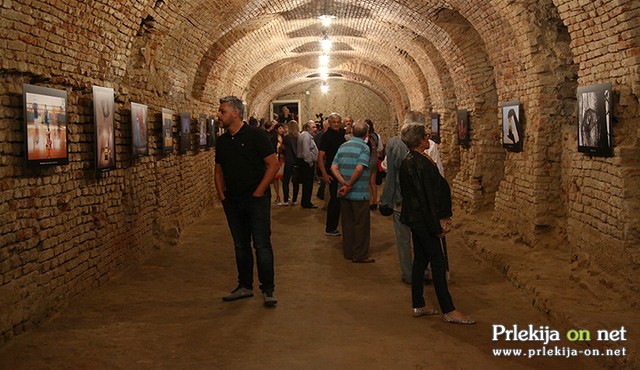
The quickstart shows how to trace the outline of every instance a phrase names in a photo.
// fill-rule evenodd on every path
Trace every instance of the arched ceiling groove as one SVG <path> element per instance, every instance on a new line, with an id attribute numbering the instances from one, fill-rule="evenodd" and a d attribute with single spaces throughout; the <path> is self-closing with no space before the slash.
<path id="1" fill-rule="evenodd" d="M 348 78 L 343 74 L 346 72 L 352 72 L 357 75 L 364 76 L 369 83 L 374 86 L 378 86 L 388 95 L 387 99 L 398 100 L 408 105 L 408 102 L 404 85 L 398 83 L 397 76 L 381 69 L 377 65 L 373 65 L 363 60 L 356 60 L 346 59 L 344 60 L 334 60 L 334 72 L 342 74 L 344 78 Z M 251 104 L 256 97 L 265 91 L 265 86 L 273 85 L 273 81 L 281 81 L 285 84 L 291 79 L 295 78 L 299 75 L 305 77 L 309 75 L 309 70 L 308 66 L 302 63 L 300 58 L 278 61 L 266 67 L 255 75 L 247 86 L 242 96 Z"/>
<path id="2" fill-rule="evenodd" d="M 422 19 L 419 22 L 420 29 L 424 35 L 424 31 L 431 29 L 431 34 L 429 39 L 435 39 L 436 41 L 440 40 L 439 43 L 447 46 L 445 49 L 449 54 L 455 50 L 455 47 L 452 47 L 450 40 L 447 43 L 447 36 L 442 32 L 432 25 L 429 27 L 425 27 L 425 24 L 428 25 L 428 23 L 425 23 Z M 405 32 L 409 33 L 406 25 L 397 25 L 397 27 Z M 216 55 L 220 52 L 218 50 L 211 53 L 207 53 Z M 254 51 L 255 49 L 256 43 L 254 41 L 253 46 Z M 311 22 L 316 22 L 318 21 L 312 18 Z M 386 37 L 389 38 L 389 34 L 387 32 Z M 418 21 L 413 21 L 414 25 Z M 371 26 L 375 27 L 375 23 Z M 392 24 L 392 22 L 388 22 L 386 23 Z M 259 54 L 264 54 L 263 52 Z"/>
<path id="3" fill-rule="evenodd" d="M 394 44 L 388 41 L 389 31 L 383 29 L 372 34 L 371 39 L 346 36 L 337 37 L 338 41 L 348 45 L 354 52 L 350 54 L 340 51 L 333 51 L 331 55 L 352 55 L 362 58 L 366 58 L 381 65 L 386 65 L 393 69 L 395 73 L 399 75 L 402 81 L 412 81 L 410 95 L 417 101 L 422 102 L 426 99 L 422 96 L 427 82 L 421 69 L 405 52 Z M 236 77 L 237 69 L 243 70 L 242 76 L 243 80 L 237 81 L 237 85 L 244 86 L 252 74 L 251 69 L 256 73 L 259 67 L 289 56 L 300 55 L 294 51 L 302 45 L 318 41 L 319 35 L 289 39 L 281 38 L 268 43 L 257 55 L 265 55 L 257 60 L 245 61 L 248 65 L 231 68 L 226 68 L 231 58 L 238 54 L 243 54 L 242 49 L 254 46 L 257 41 L 253 38 L 248 38 L 228 49 L 218 48 L 217 57 L 212 69 L 208 74 L 221 81 L 228 81 Z M 197 92 L 204 83 L 200 67 L 194 92 Z M 281 30 L 282 25 L 278 25 L 273 29 L 264 29 L 264 33 L 272 36 L 276 30 Z M 396 39 L 403 38 L 405 43 L 410 43 L 411 39 L 400 35 L 401 37 L 390 37 Z M 319 55 L 321 51 L 317 50 L 313 55 Z M 317 69 L 317 60 L 312 69 Z M 388 52 L 395 49 L 395 52 Z"/>
<path id="4" fill-rule="evenodd" d="M 267 112 L 269 109 L 269 103 L 278 96 L 280 92 L 285 91 L 292 87 L 303 84 L 313 82 L 302 76 L 297 76 L 297 78 L 287 80 L 287 84 L 280 81 L 274 81 L 273 85 L 267 87 L 266 91 L 255 99 L 255 103 L 251 106 L 252 112 Z M 395 114 L 396 111 L 402 111 L 400 102 L 395 102 L 388 99 L 390 98 L 381 91 L 379 86 L 369 83 L 365 76 L 358 75 L 352 72 L 345 71 L 345 78 L 341 79 L 341 80 L 359 85 L 371 91 L 381 98 L 384 103 L 388 107 L 391 114 Z M 349 114 L 349 112 L 338 112 L 342 114 Z M 331 84 L 331 79 L 329 79 L 329 84 Z M 320 82 L 316 80 L 315 82 Z"/>
<path id="5" fill-rule="evenodd" d="M 342 65 L 335 68 L 336 72 L 342 74 L 344 80 L 354 82 L 366 87 L 382 98 L 392 109 L 400 112 L 408 106 L 406 101 L 402 100 L 402 93 L 394 91 L 398 88 L 393 80 L 383 75 L 377 78 L 375 83 L 371 81 L 371 75 L 380 73 L 376 68 L 368 65 L 361 61 L 349 61 L 343 70 Z M 307 77 L 306 69 L 295 73 L 296 64 L 290 63 L 285 65 L 281 65 L 271 71 L 277 76 L 285 75 L 285 78 L 279 78 L 267 79 L 267 84 L 264 88 L 251 90 L 257 92 L 256 97 L 246 98 L 250 106 L 260 107 L 264 104 L 268 104 L 270 100 L 277 96 L 280 91 L 284 90 L 296 85 L 310 81 Z M 258 111 L 262 108 L 252 108 Z M 329 85 L 332 79 L 329 79 Z"/>
<path id="6" fill-rule="evenodd" d="M 405 66 L 412 64 L 405 54 L 397 53 L 387 53 L 390 54 L 384 63 L 368 58 L 357 58 L 365 61 L 371 65 L 377 66 L 378 69 L 385 70 L 388 75 L 396 80 L 398 84 L 403 86 L 400 89 L 406 94 L 407 98 L 411 100 L 412 95 L 416 104 L 423 105 L 425 100 L 421 90 L 419 90 L 422 86 L 426 86 L 427 82 L 420 67 L 414 64 L 411 69 Z M 308 67 L 308 75 L 317 72 L 318 59 L 316 53 L 306 53 L 286 60 L 295 60 L 301 65 Z M 376 47 L 362 38 L 361 39 L 349 40 L 350 45 L 357 51 L 363 55 L 370 55 L 377 52 L 388 45 L 381 47 Z M 348 52 L 333 52 L 330 64 L 332 71 L 336 64 L 353 59 Z M 242 81 L 242 86 L 247 86 L 249 82 Z M 405 81 L 413 82 L 408 84 L 402 83 Z M 399 76 L 397 72 L 402 72 Z M 226 79 L 231 78 L 228 75 Z"/>

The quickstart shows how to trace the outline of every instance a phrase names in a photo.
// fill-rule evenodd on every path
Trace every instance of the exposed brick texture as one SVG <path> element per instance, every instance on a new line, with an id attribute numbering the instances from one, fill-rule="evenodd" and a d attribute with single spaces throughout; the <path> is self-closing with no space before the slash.
<path id="1" fill-rule="evenodd" d="M 158 113 L 163 108 L 213 115 L 220 97 L 234 93 L 247 101 L 248 110 L 265 116 L 273 99 L 297 99 L 312 112 L 342 111 L 357 117 L 370 114 L 387 139 L 403 120 L 406 109 L 440 113 L 442 121 L 441 149 L 456 203 L 467 212 L 493 208 L 494 222 L 507 225 L 528 244 L 541 243 L 549 234 L 565 236 L 565 247 L 624 279 L 631 290 L 640 291 L 640 120 L 640 2 L 632 0 L 550 0 L 528 1 L 496 0 L 403 0 L 387 1 L 219 0 L 152 1 L 0 0 L 0 229 L 0 344 L 31 327 L 74 295 L 97 286 L 165 240 L 177 241 L 181 224 L 198 215 L 203 206 L 214 204 L 212 150 L 162 156 Z M 22 82 L 63 89 L 69 92 L 70 164 L 36 170 L 23 167 Z M 577 152 L 577 114 L 576 87 L 611 82 L 614 92 L 613 157 L 592 157 Z M 96 180 L 93 168 L 92 85 L 113 87 L 116 93 L 117 169 Z M 128 108 L 131 101 L 150 105 L 150 156 L 131 159 Z M 501 104 L 515 100 L 521 101 L 524 118 L 524 149 L 520 153 L 508 152 L 501 147 Z M 333 89 L 328 96 L 302 95 L 305 90 L 316 91 L 320 80 L 306 78 L 317 70 L 323 31 L 335 42 L 328 68 L 343 77 L 328 80 Z M 463 149 L 455 140 L 455 110 L 469 110 L 472 145 Z M 323 28 L 317 16 L 324 14 L 337 16 L 330 28 Z"/>

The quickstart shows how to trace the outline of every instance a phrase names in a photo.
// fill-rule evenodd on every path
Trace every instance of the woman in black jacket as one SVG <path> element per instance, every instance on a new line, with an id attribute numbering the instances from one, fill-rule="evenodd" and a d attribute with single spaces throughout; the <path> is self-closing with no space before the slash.
<path id="1" fill-rule="evenodd" d="M 413 315 L 416 317 L 424 315 L 436 315 L 437 311 L 426 307 L 423 295 L 423 277 L 427 264 L 431 263 L 435 290 L 443 314 L 442 319 L 447 322 L 463 324 L 475 324 L 473 320 L 466 315 L 456 310 L 449 292 L 446 279 L 446 264 L 441 245 L 440 238 L 450 230 L 452 213 L 450 188 L 446 180 L 441 176 L 435 163 L 425 154 L 425 150 L 429 148 L 429 141 L 430 135 L 423 124 L 412 122 L 403 125 L 401 132 L 401 140 L 411 149 L 401 164 L 399 177 L 403 202 L 402 201 L 401 221 L 411 228 L 414 247 L 414 259 L 412 267 L 412 295 Z"/>

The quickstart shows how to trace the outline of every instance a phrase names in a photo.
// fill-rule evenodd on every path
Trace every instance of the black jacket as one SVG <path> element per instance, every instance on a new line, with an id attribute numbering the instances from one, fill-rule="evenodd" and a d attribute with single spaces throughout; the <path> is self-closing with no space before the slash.
<path id="1" fill-rule="evenodd" d="M 431 160 L 415 151 L 411 150 L 402 162 L 399 176 L 402 198 L 401 222 L 412 228 L 425 229 L 430 234 L 435 236 L 443 231 L 438 220 L 452 216 L 451 191 L 447 182 L 440 174 L 437 167 Z"/>

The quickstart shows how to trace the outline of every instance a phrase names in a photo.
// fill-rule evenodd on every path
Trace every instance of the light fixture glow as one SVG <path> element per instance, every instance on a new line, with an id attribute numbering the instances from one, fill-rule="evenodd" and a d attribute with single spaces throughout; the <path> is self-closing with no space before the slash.
<path id="1" fill-rule="evenodd" d="M 327 80 L 329 76 L 328 72 L 320 72 L 319 75 L 321 79 L 326 80 Z"/>
<path id="2" fill-rule="evenodd" d="M 329 61 L 329 55 L 325 54 L 323 54 L 319 56 L 320 67 L 321 66 L 327 66 Z"/>
<path id="3" fill-rule="evenodd" d="M 323 27 L 329 27 L 331 24 L 333 19 L 337 17 L 329 15 L 323 15 L 318 17 L 321 21 Z"/>
<path id="4" fill-rule="evenodd" d="M 325 73 L 326 74 L 330 73 L 329 72 L 329 70 L 328 66 L 319 66 L 318 71 L 321 74 Z"/>
<path id="5" fill-rule="evenodd" d="M 321 90 L 321 91 L 323 94 L 328 92 L 329 91 L 329 87 L 326 82 L 324 83 L 320 86 Z"/>
<path id="6" fill-rule="evenodd" d="M 323 51 L 326 52 L 330 51 L 332 46 L 332 42 L 328 37 L 326 34 L 320 41 L 321 45 Z"/>

